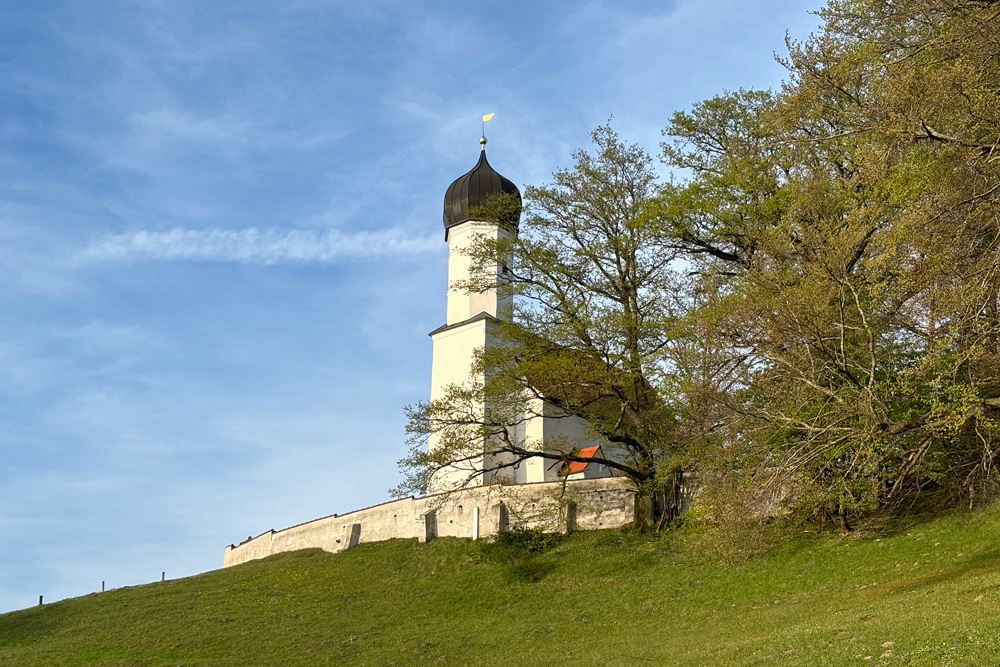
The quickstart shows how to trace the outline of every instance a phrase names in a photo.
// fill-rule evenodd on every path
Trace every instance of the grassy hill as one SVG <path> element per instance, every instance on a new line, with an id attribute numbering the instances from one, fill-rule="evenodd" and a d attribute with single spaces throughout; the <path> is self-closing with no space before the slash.
<path id="1" fill-rule="evenodd" d="M 534 553 L 514 549 L 489 551 L 467 541 L 441 538 L 423 546 L 411 541 L 363 545 L 337 556 L 310 549 L 180 580 L 121 589 L 0 615 L 0 665 L 561 665 L 868 664 L 959 665 L 1000 664 L 1000 508 L 974 513 L 954 513 L 880 539 L 804 534 L 739 566 L 722 564 L 700 552 L 703 536 L 691 527 L 661 535 L 631 536 L 611 531 L 575 534 Z"/>

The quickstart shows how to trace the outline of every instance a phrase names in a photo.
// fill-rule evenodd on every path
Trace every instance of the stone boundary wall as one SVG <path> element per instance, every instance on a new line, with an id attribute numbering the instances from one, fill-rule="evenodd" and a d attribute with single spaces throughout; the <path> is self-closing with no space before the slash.
<path id="1" fill-rule="evenodd" d="M 421 542 L 440 535 L 476 539 L 488 537 L 515 525 L 561 531 L 569 528 L 585 530 L 619 527 L 633 521 L 636 509 L 636 492 L 628 479 L 618 477 L 583 480 L 478 486 L 451 493 L 399 499 L 340 515 L 332 515 L 279 530 L 270 530 L 236 545 L 225 547 L 224 568 L 281 552 L 317 547 L 330 552 L 338 552 L 360 543 L 382 541 L 397 538 L 418 538 Z"/>

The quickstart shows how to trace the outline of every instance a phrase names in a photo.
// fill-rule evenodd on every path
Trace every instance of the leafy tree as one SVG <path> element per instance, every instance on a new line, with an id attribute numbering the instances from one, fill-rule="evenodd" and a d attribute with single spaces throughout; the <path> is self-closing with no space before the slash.
<path id="1" fill-rule="evenodd" d="M 1000 123 L 997 3 L 955 0 L 842 0 L 824 8 L 825 31 L 803 43 L 790 43 L 789 81 L 780 93 L 742 92 L 717 97 L 675 116 L 666 133 L 675 139 L 663 149 L 669 162 L 692 171 L 692 178 L 668 197 L 675 246 L 688 254 L 705 283 L 716 286 L 711 305 L 688 316 L 714 323 L 714 339 L 730 358 L 730 390 L 719 402 L 727 414 L 725 444 L 715 465 L 754 475 L 763 489 L 770 483 L 791 490 L 805 509 L 846 516 L 931 491 L 946 499 L 981 495 L 993 485 L 997 398 L 997 265 Z"/>
<path id="2" fill-rule="evenodd" d="M 594 131 L 595 153 L 577 152 L 574 169 L 557 172 L 552 185 L 528 189 L 529 211 L 519 236 L 476 245 L 471 254 L 485 265 L 506 264 L 498 285 L 517 296 L 511 322 L 498 325 L 497 344 L 481 352 L 472 374 L 484 380 L 453 388 L 446 400 L 421 405 L 411 411 L 410 487 L 426 481 L 417 474 L 489 452 L 495 470 L 538 456 L 562 462 L 584 460 L 573 443 L 536 443 L 518 436 L 518 424 L 546 399 L 569 415 L 583 416 L 614 451 L 598 460 L 630 477 L 645 494 L 680 466 L 734 479 L 767 495 L 779 488 L 789 505 L 818 516 L 836 516 L 847 529 L 851 516 L 921 498 L 947 503 L 986 497 L 996 491 L 995 453 L 1000 435 L 1000 6 L 997 0 L 832 0 L 820 13 L 825 27 L 804 42 L 788 41 L 788 79 L 781 90 L 725 93 L 672 116 L 662 157 L 684 180 L 658 185 L 645 152 L 623 144 L 608 126 Z M 496 288 L 499 278 L 485 270 L 464 286 L 471 291 Z M 429 454 L 419 446 L 429 433 L 443 434 L 444 446 Z M 502 201 L 492 215 L 503 220 Z"/>
<path id="3" fill-rule="evenodd" d="M 554 462 L 593 461 L 633 480 L 645 498 L 675 447 L 675 408 L 663 391 L 670 376 L 671 329 L 674 318 L 672 299 L 678 281 L 671 264 L 676 255 L 663 231 L 657 203 L 660 190 L 649 156 L 636 146 L 624 144 L 607 124 L 593 131 L 594 153 L 576 152 L 574 168 L 555 172 L 553 184 L 526 188 L 527 205 L 519 233 L 497 240 L 481 239 L 471 250 L 473 265 L 483 267 L 463 288 L 472 291 L 506 289 L 515 295 L 513 314 L 497 324 L 495 343 L 480 351 L 467 384 L 451 387 L 445 398 L 408 408 L 411 452 L 400 464 L 410 476 L 398 492 L 423 490 L 429 475 L 458 462 L 473 466 L 473 473 L 505 474 L 518 462 L 541 457 Z M 587 434 L 601 437 L 606 443 L 595 457 L 582 457 L 579 442 L 561 441 L 538 442 L 524 436 L 524 420 L 544 414 L 551 419 L 583 417 L 588 421 Z M 499 199 L 480 212 L 480 217 L 502 219 L 509 203 Z M 438 437 L 433 452 L 425 447 L 431 433 Z M 505 265 L 499 277 L 489 267 Z"/>

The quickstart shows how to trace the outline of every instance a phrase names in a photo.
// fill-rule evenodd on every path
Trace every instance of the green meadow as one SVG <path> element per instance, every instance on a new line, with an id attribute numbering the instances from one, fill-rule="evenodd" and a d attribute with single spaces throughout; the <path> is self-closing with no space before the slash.
<path id="1" fill-rule="evenodd" d="M 734 565 L 704 547 L 720 538 L 692 526 L 645 536 L 604 530 L 554 538 L 526 535 L 506 546 L 450 539 L 364 544 L 336 556 L 315 549 L 291 553 L 179 580 L 114 590 L 0 615 L 0 665 L 239 665 L 817 665 L 996 665 L 1000 659 L 1000 507 L 974 512 L 955 512 L 890 533 L 861 532 L 849 536 L 787 528 L 772 547 Z"/>

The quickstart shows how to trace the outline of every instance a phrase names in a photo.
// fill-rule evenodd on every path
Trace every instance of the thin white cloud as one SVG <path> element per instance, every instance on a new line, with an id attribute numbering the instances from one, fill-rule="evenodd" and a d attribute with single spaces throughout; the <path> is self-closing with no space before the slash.
<path id="1" fill-rule="evenodd" d="M 246 120 L 230 114 L 215 116 L 203 116 L 186 111 L 171 109 L 161 109 L 151 112 L 133 115 L 130 120 L 148 136 L 169 140 L 182 139 L 199 142 L 230 142 L 237 140 L 251 141 L 256 139 L 252 125 Z"/>
<path id="2" fill-rule="evenodd" d="M 262 229 L 250 228 L 239 230 L 210 229 L 202 230 L 176 228 L 168 231 L 140 231 L 110 235 L 93 241 L 77 256 L 81 262 L 158 260 L 163 261 L 202 261 L 269 265 L 305 263 L 331 263 L 342 259 L 384 256 L 407 256 L 439 251 L 442 245 L 440 236 L 409 237 L 399 228 L 348 233 L 333 229 L 323 231 Z"/>

